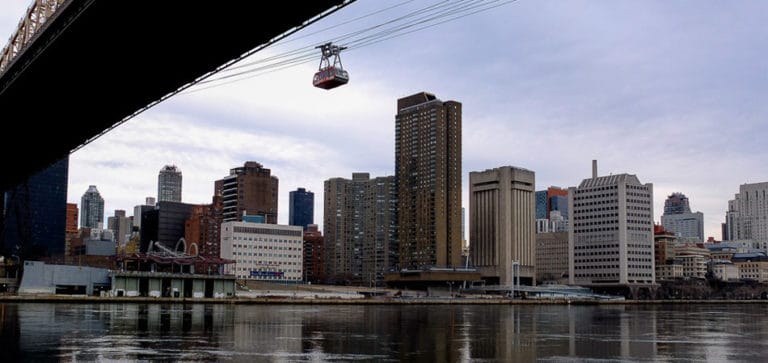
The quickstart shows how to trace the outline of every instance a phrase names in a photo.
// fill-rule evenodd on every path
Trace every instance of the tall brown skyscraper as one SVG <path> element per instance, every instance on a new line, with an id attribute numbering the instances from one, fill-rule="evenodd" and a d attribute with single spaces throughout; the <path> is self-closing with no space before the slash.
<path id="1" fill-rule="evenodd" d="M 224 222 L 231 221 L 240 221 L 244 214 L 264 217 L 265 223 L 276 224 L 278 209 L 278 178 L 271 175 L 270 169 L 265 168 L 259 163 L 252 161 L 248 161 L 244 165 L 230 170 L 230 175 L 215 182 L 215 195 L 222 195 L 223 211 L 222 216 Z"/>
<path id="2" fill-rule="evenodd" d="M 461 117 L 461 103 L 454 101 L 443 102 L 430 93 L 422 92 L 398 100 L 396 120 L 396 147 L 395 154 L 398 207 L 400 267 L 409 269 L 436 266 L 436 267 L 461 266 Z"/>

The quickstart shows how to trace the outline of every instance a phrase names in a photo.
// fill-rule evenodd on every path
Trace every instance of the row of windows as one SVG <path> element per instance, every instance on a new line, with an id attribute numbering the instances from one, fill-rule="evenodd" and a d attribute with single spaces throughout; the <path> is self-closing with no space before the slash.
<path id="1" fill-rule="evenodd" d="M 614 190 L 618 189 L 616 185 L 610 185 L 612 186 L 594 187 L 596 188 L 583 189 L 577 190 L 577 194 L 581 193 L 585 193 L 597 191 Z"/>
<path id="2" fill-rule="evenodd" d="M 590 199 L 603 198 L 612 197 L 616 197 L 618 193 L 615 192 L 611 193 L 605 193 L 601 194 L 585 195 L 581 196 L 579 195 L 575 196 L 574 200 L 576 201 Z"/>
<path id="3" fill-rule="evenodd" d="M 301 247 L 285 247 L 279 246 L 257 245 L 234 245 L 233 247 L 236 249 L 253 249 L 276 250 L 288 250 L 292 251 L 295 250 L 297 251 L 301 251 Z"/>
<path id="4" fill-rule="evenodd" d="M 652 267 L 649 265 L 628 265 L 628 268 L 633 269 L 631 268 L 638 269 L 649 269 Z M 645 276 L 642 274 L 633 274 L 636 276 Z"/>
<path id="5" fill-rule="evenodd" d="M 649 202 L 649 200 L 647 199 L 642 200 L 640 199 L 627 199 L 627 203 L 644 204 L 648 204 Z"/>
<path id="6" fill-rule="evenodd" d="M 302 243 L 304 239 L 300 240 L 282 239 L 259 237 L 245 237 L 236 235 L 231 238 L 234 240 L 246 241 L 263 242 L 286 243 Z"/>
<path id="7" fill-rule="evenodd" d="M 650 227 L 627 227 L 627 230 L 638 231 L 652 231 L 652 228 Z"/>
<path id="8" fill-rule="evenodd" d="M 585 278 L 583 277 L 602 278 L 607 278 L 611 277 L 614 278 L 618 278 L 619 274 L 617 273 L 586 273 L 584 274 L 575 274 L 575 277 L 580 277 Z"/>
<path id="9" fill-rule="evenodd" d="M 652 254 L 651 251 L 646 250 L 644 251 L 637 251 L 629 250 L 628 253 L 630 255 L 650 255 Z"/>
<path id="10" fill-rule="evenodd" d="M 626 193 L 628 196 L 632 196 L 641 197 L 650 198 L 650 195 L 646 193 L 641 193 L 628 192 Z"/>
<path id="11" fill-rule="evenodd" d="M 614 199 L 610 199 L 612 200 L 601 200 L 588 202 L 578 203 L 574 203 L 574 207 L 578 208 L 579 207 L 609 204 L 614 204 L 614 205 L 618 203 L 618 201 Z"/>
<path id="12" fill-rule="evenodd" d="M 585 216 L 587 215 L 575 217 L 573 218 L 576 220 L 592 219 L 599 218 L 612 218 L 618 217 L 618 213 L 609 213 L 607 214 L 601 214 L 593 215 Z"/>
<path id="13" fill-rule="evenodd" d="M 581 259 L 576 258 L 573 262 L 576 264 L 583 263 L 607 262 L 615 262 L 619 260 L 618 258 L 603 258 Z M 598 266 L 591 265 L 587 266 L 573 266 L 578 270 L 597 268 L 619 268 L 619 265 L 600 265 Z"/>
<path id="14" fill-rule="evenodd" d="M 292 236 L 303 237 L 303 230 L 286 230 L 269 228 L 259 227 L 252 227 L 234 226 L 232 230 L 236 233 L 241 233 L 256 234 L 269 235 Z"/>
<path id="15" fill-rule="evenodd" d="M 235 270 L 244 271 L 271 271 L 273 270 L 261 268 L 255 269 L 247 267 L 240 267 Z M 280 270 L 283 272 L 301 273 L 303 271 L 299 269 L 288 269 L 286 270 Z"/>
<path id="16" fill-rule="evenodd" d="M 608 248 L 617 248 L 620 246 L 617 244 L 601 244 L 599 245 L 587 245 L 575 246 L 575 249 L 589 249 Z"/>
<path id="17" fill-rule="evenodd" d="M 651 259 L 649 258 L 628 258 L 628 261 L 639 262 L 651 262 Z"/>
<path id="18" fill-rule="evenodd" d="M 240 279 L 264 280 L 277 280 L 281 281 L 288 280 L 294 280 L 296 281 L 301 280 L 301 277 L 287 277 L 267 276 L 255 278 L 247 274 L 239 274 L 236 276 Z"/>
<path id="19" fill-rule="evenodd" d="M 642 224 L 648 224 L 652 222 L 651 220 L 639 220 L 629 219 L 628 218 L 627 223 Z"/>
<path id="20" fill-rule="evenodd" d="M 236 256 L 242 256 L 263 257 L 285 258 L 301 258 L 302 256 L 303 255 L 283 254 L 261 253 L 252 253 L 238 252 L 234 252 L 233 255 Z"/>
<path id="21" fill-rule="evenodd" d="M 573 254 L 576 256 L 590 256 L 611 255 L 616 255 L 617 253 L 615 250 L 613 251 L 607 251 L 587 252 L 577 252 Z M 618 261 L 618 258 L 615 259 Z"/>
<path id="22" fill-rule="evenodd" d="M 618 231 L 618 227 L 603 227 L 599 228 L 594 228 L 574 229 L 575 234 L 576 233 L 586 233 L 593 232 L 614 231 Z"/>
<path id="23" fill-rule="evenodd" d="M 586 209 L 580 209 L 576 208 L 573 212 L 586 214 L 591 213 L 605 211 L 614 210 L 618 210 L 618 206 L 607 206 L 609 207 L 605 207 Z"/>
<path id="24" fill-rule="evenodd" d="M 235 263 L 242 264 L 250 264 L 263 265 L 261 266 L 267 265 L 288 266 L 286 265 L 302 266 L 301 262 L 284 262 L 276 261 L 258 260 L 254 260 L 238 259 Z"/>
<path id="25" fill-rule="evenodd" d="M 635 206 L 629 205 L 631 206 L 627 206 L 627 210 L 637 210 L 646 211 L 650 211 L 650 208 L 648 207 Z"/>

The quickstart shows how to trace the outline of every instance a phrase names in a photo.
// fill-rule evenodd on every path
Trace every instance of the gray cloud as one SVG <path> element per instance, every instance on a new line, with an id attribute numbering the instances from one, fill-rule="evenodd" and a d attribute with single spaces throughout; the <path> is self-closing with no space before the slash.
<path id="1" fill-rule="evenodd" d="M 394 173 L 394 117 L 397 98 L 426 89 L 444 100 L 457 100 L 464 104 L 463 152 L 465 184 L 468 172 L 506 165 L 523 166 L 537 172 L 537 187 L 576 185 L 590 174 L 590 160 L 599 158 L 601 174 L 628 172 L 655 184 L 655 207 L 658 221 L 666 194 L 679 190 L 690 197 L 692 208 L 704 212 L 706 234 L 717 237 L 727 204 L 741 183 L 768 181 L 764 137 L 767 133 L 768 65 L 763 61 L 768 45 L 768 29 L 764 26 L 768 3 L 760 1 L 721 2 L 609 1 L 518 1 L 499 8 L 343 54 L 344 64 L 351 74 L 351 84 L 329 92 L 312 88 L 310 82 L 315 62 L 220 87 L 175 97 L 125 124 L 72 156 L 69 201 L 77 201 L 90 183 L 98 185 L 107 202 L 107 209 L 128 209 L 156 191 L 157 172 L 165 163 L 176 163 L 184 173 L 184 201 L 199 203 L 210 201 L 214 181 L 248 160 L 260 161 L 280 178 L 280 223 L 287 222 L 288 192 L 302 185 L 316 192 L 316 222 L 322 222 L 322 181 L 364 170 L 375 176 Z M 358 2 L 296 35 L 310 35 L 320 29 L 398 2 Z M 268 50 L 265 54 L 275 54 L 384 20 L 378 16 Z M 16 25 L 0 16 L 0 34 Z M 417 2 L 401 7 L 423 7 L 430 2 Z"/>

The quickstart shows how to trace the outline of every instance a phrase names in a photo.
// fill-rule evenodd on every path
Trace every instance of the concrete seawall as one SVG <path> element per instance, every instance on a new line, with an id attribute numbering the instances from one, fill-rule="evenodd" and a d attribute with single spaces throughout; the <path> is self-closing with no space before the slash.
<path id="1" fill-rule="evenodd" d="M 580 300 L 546 299 L 521 300 L 482 298 L 371 298 L 358 299 L 318 298 L 254 297 L 244 298 L 240 297 L 224 299 L 218 298 L 165 298 L 143 297 L 107 297 L 85 296 L 39 295 L 31 295 L 11 296 L 0 296 L 0 303 L 24 302 L 29 303 L 103 303 L 177 304 L 181 303 L 232 304 L 283 304 L 306 305 L 653 305 L 718 304 L 768 304 L 768 300 Z"/>

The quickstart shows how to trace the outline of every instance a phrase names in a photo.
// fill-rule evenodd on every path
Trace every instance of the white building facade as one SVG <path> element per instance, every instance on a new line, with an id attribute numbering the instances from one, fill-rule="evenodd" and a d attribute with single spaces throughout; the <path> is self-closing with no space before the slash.
<path id="1" fill-rule="evenodd" d="M 692 238 L 699 242 L 703 242 L 704 240 L 703 213 L 699 212 L 694 213 L 674 214 L 666 214 L 661 216 L 661 223 L 665 230 L 675 233 L 676 236 L 686 238 Z"/>
<path id="2" fill-rule="evenodd" d="M 735 195 L 734 200 L 729 201 L 729 209 L 726 215 L 726 237 L 730 240 L 749 239 L 760 242 L 768 242 L 768 181 L 763 183 L 743 184 L 740 186 L 739 193 Z"/>
<path id="3" fill-rule="evenodd" d="M 569 188 L 570 227 L 569 232 L 569 258 L 574 262 L 570 265 L 569 283 L 588 286 L 601 286 L 636 284 L 655 284 L 654 248 L 653 193 L 653 185 L 649 183 L 642 184 L 635 175 L 623 174 L 597 177 L 596 161 L 593 165 L 593 178 L 583 180 L 577 188 Z"/>
<path id="4" fill-rule="evenodd" d="M 231 221 L 222 223 L 221 230 L 220 258 L 236 260 L 235 264 L 227 265 L 224 273 L 234 275 L 240 279 L 247 279 L 276 282 L 278 281 L 297 282 L 302 280 L 303 272 L 303 226 L 296 226 Z"/>

